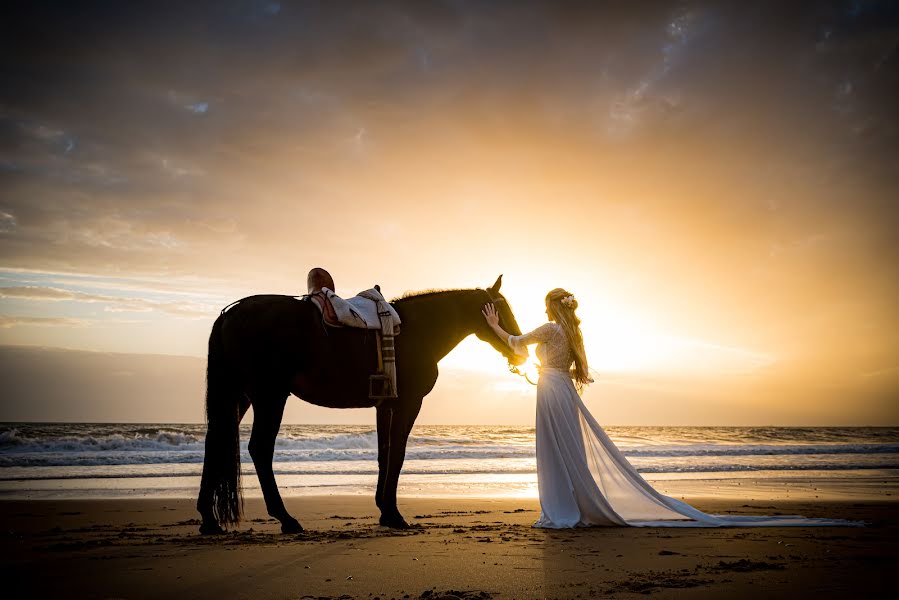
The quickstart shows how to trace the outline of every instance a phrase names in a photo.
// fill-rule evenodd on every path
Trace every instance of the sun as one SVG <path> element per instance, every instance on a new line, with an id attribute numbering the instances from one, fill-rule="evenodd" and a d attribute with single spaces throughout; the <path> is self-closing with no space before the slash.
<path id="1" fill-rule="evenodd" d="M 582 284 L 576 293 L 579 305 L 578 311 L 591 373 L 597 380 L 609 375 L 659 375 L 694 376 L 750 374 L 770 365 L 777 359 L 772 355 L 711 340 L 695 339 L 660 319 L 650 305 L 632 306 Z M 470 335 L 439 363 L 443 369 L 456 369 L 503 375 L 508 369 L 505 358 L 487 344 Z M 524 282 L 511 280 L 501 288 L 524 333 L 546 322 L 544 298 L 547 290 Z M 538 365 L 532 345 L 528 361 L 518 369 L 532 382 L 537 382 Z M 521 385 L 527 385 L 526 379 L 521 377 Z"/>
<path id="2" fill-rule="evenodd" d="M 589 290 L 577 293 L 580 306 L 578 313 L 581 319 L 586 348 L 591 368 L 600 372 L 619 371 L 637 371 L 650 368 L 661 359 L 653 351 L 660 346 L 656 341 L 661 335 L 651 330 L 652 321 L 644 316 L 614 304 Z M 544 301 L 547 290 L 525 282 L 510 282 L 503 284 L 502 292 L 512 307 L 519 325 L 524 333 L 548 321 Z M 441 361 L 441 367 L 481 372 L 500 373 L 506 369 L 506 360 L 488 344 L 471 335 L 461 343 Z M 536 383 L 538 363 L 531 346 L 528 361 L 518 369 L 532 381 Z"/>
<path id="3" fill-rule="evenodd" d="M 578 300 L 579 307 L 577 313 L 582 322 L 581 326 L 586 350 L 591 369 L 601 372 L 639 371 L 651 369 L 660 362 L 660 357 L 656 354 L 657 340 L 664 335 L 654 316 L 643 310 L 625 305 L 581 281 L 573 291 Z M 515 312 L 517 320 L 523 331 L 529 331 L 547 321 L 545 298 L 548 289 L 526 281 L 513 281 L 503 289 Z"/>

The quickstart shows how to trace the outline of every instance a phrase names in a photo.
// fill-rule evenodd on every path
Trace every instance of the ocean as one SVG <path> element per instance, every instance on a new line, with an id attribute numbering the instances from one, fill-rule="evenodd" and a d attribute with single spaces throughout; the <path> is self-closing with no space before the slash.
<path id="1" fill-rule="evenodd" d="M 0 498 L 32 499 L 60 498 L 195 497 L 198 488 L 204 452 L 205 425 L 193 424 L 64 424 L 0 423 Z M 649 480 L 738 478 L 747 476 L 770 479 L 800 474 L 807 478 L 896 477 L 899 473 L 899 427 L 659 427 L 611 426 L 605 429 L 630 462 Z M 398 494 L 408 496 L 536 497 L 534 428 L 530 427 L 490 426 L 415 426 L 409 441 Z M 274 470 L 283 496 L 335 494 L 373 495 L 377 474 L 377 435 L 373 426 L 325 425 L 283 425 L 277 441 Z M 258 483 L 247 449 L 251 427 L 241 426 L 243 483 L 246 495 L 259 495 Z"/>

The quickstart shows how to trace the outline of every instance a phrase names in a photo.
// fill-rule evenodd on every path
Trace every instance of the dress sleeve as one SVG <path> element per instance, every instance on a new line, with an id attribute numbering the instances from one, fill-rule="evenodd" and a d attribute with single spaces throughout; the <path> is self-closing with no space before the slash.
<path id="1" fill-rule="evenodd" d="M 546 343 L 553 334 L 553 324 L 547 323 L 528 333 L 518 336 L 510 335 L 507 341 L 509 345 L 515 353 L 521 356 L 528 356 L 527 345 L 538 343 Z"/>

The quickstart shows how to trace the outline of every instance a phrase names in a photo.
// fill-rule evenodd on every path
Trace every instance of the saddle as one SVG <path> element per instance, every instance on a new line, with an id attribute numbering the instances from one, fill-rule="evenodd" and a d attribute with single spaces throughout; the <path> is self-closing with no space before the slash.
<path id="1" fill-rule="evenodd" d="M 323 319 L 326 324 L 336 327 L 340 325 L 336 312 L 327 294 L 323 289 L 336 290 L 333 279 L 329 272 L 322 268 L 317 267 L 310 270 L 307 276 L 307 294 L 310 298 L 319 308 L 322 312 Z"/>
<path id="2" fill-rule="evenodd" d="M 322 311 L 322 318 L 325 324 L 334 327 L 341 327 L 342 325 L 339 320 L 337 313 L 329 297 L 325 291 L 321 290 L 311 291 L 308 296 L 311 301 Z"/>
<path id="3" fill-rule="evenodd" d="M 317 268 L 310 271 L 307 281 L 309 290 L 305 298 L 312 301 L 320 310 L 324 324 L 333 327 L 351 327 L 377 330 L 377 371 L 369 377 L 369 398 L 378 401 L 397 398 L 397 386 L 394 341 L 394 336 L 399 334 L 400 317 L 390 304 L 381 295 L 379 286 L 364 291 L 350 299 L 339 298 L 333 290 L 333 278 L 323 269 Z"/>

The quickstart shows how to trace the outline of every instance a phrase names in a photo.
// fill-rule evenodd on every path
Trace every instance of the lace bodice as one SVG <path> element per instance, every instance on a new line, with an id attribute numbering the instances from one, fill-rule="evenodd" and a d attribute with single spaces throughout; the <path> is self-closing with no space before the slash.
<path id="1" fill-rule="evenodd" d="M 536 354 L 543 367 L 568 370 L 573 362 L 574 357 L 563 329 L 558 323 L 549 322 L 528 333 L 518 336 L 509 335 L 508 342 L 515 353 L 527 357 L 526 345 L 537 343 Z"/>

